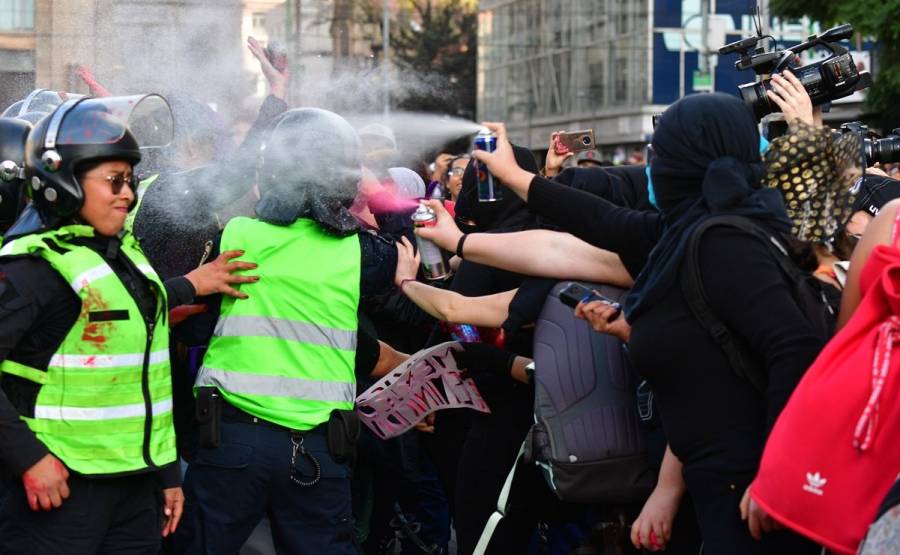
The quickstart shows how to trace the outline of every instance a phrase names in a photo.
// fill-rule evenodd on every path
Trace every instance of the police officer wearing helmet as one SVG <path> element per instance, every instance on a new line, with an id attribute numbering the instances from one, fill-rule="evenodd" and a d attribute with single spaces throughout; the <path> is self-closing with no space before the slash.
<path id="1" fill-rule="evenodd" d="M 335 113 L 316 109 L 294 109 L 276 118 L 262 145 L 258 165 L 256 218 L 237 217 L 228 222 L 221 237 L 221 249 L 241 249 L 264 269 L 259 282 L 240 286 L 250 300 L 224 299 L 217 311 L 219 317 L 195 384 L 201 414 L 222 412 L 221 434 L 209 433 L 184 477 L 188 511 L 196 528 L 185 553 L 236 554 L 263 516 L 269 516 L 278 553 L 329 555 L 359 553 L 352 530 L 349 459 L 325 437 L 352 426 L 356 376 L 371 375 L 378 357 L 377 341 L 373 357 L 358 314 L 360 299 L 391 290 L 398 259 L 396 245 L 363 231 L 348 210 L 356 196 L 362 165 L 359 140 L 351 125 Z"/>
<path id="2" fill-rule="evenodd" d="M 0 231 L 5 232 L 16 220 L 24 207 L 26 201 L 24 177 L 25 144 L 29 133 L 32 127 L 27 121 L 9 118 L 0 118 Z"/>
<path id="3" fill-rule="evenodd" d="M 40 121 L 28 135 L 24 175 L 34 203 L 8 232 L 0 253 L 0 471 L 9 492 L 0 509 L 0 550 L 4 553 L 90 553 L 99 552 L 158 553 L 161 536 L 173 532 L 179 522 L 182 500 L 172 421 L 171 380 L 168 358 L 168 309 L 201 294 L 227 290 L 229 284 L 250 279 L 230 276 L 229 270 L 252 267 L 246 264 L 228 264 L 221 259 L 186 276 L 163 282 L 149 265 L 133 237 L 121 230 L 134 198 L 134 166 L 142 159 L 137 140 L 123 121 L 112 114 L 115 106 L 127 105 L 127 99 L 73 99 Z"/>

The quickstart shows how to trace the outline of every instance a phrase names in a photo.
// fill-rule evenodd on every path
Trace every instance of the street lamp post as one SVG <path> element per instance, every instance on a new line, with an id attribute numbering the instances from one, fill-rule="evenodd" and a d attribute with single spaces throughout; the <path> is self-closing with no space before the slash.
<path id="1" fill-rule="evenodd" d="M 390 113 L 390 87 L 389 83 L 390 75 L 389 67 L 390 27 L 390 14 L 388 0 L 383 0 L 383 16 L 382 57 L 382 74 L 384 93 L 384 116 L 388 117 Z"/>

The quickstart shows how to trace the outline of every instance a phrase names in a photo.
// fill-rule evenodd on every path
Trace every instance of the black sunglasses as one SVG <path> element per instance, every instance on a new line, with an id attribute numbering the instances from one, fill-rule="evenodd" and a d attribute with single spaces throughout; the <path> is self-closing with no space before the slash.
<path id="1" fill-rule="evenodd" d="M 111 190 L 114 195 L 120 194 L 124 186 L 128 185 L 132 192 L 136 193 L 139 180 L 134 174 L 126 176 L 123 172 L 118 174 L 112 175 L 101 177 L 104 179 L 110 184 Z M 100 176 L 93 176 L 94 178 L 101 179 Z"/>

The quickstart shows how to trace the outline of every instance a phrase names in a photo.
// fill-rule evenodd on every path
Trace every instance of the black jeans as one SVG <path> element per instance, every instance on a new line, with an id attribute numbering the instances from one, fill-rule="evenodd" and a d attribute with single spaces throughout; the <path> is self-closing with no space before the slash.
<path id="1" fill-rule="evenodd" d="M 145 474 L 115 478 L 87 478 L 71 473 L 68 482 L 70 496 L 61 506 L 50 511 L 33 511 L 29 508 L 21 480 L 11 480 L 7 483 L 8 491 L 0 512 L 0 554 L 45 555 L 55 554 L 76 555 L 122 553 L 120 554 L 155 555 L 159 553 L 163 520 L 162 509 L 162 493 L 155 474 Z"/>
<path id="2" fill-rule="evenodd" d="M 474 548 L 491 514 L 496 510 L 498 497 L 505 481 L 516 459 L 516 455 L 533 421 L 533 393 L 525 388 L 520 388 L 500 398 L 489 401 L 492 412 L 488 414 L 472 414 L 472 425 L 460 449 L 459 467 L 456 481 L 454 521 L 457 534 L 458 550 L 459 555 L 469 555 Z M 488 550 L 489 554 L 525 553 L 532 534 L 540 518 L 552 513 L 557 501 L 534 464 L 519 463 L 512 487 L 507 514 L 494 533 Z"/>
<path id="3" fill-rule="evenodd" d="M 225 555 L 238 552 L 264 515 L 269 516 L 276 552 L 300 555 L 357 555 L 359 551 L 353 534 L 349 466 L 336 462 L 328 451 L 324 425 L 303 434 L 303 447 L 319 464 L 321 471 L 319 483 L 303 488 L 291 480 L 291 474 L 303 482 L 311 482 L 316 473 L 314 462 L 299 454 L 292 469 L 291 462 L 293 445 L 289 431 L 260 424 L 246 423 L 230 417 L 226 406 L 220 447 L 213 449 L 200 448 L 189 465 L 185 478 L 185 520 L 176 532 L 175 551 L 181 553 Z"/>
<path id="4" fill-rule="evenodd" d="M 753 471 L 725 461 L 707 461 L 696 465 L 686 464 L 683 473 L 687 487 L 693 501 L 704 545 L 703 555 L 788 555 L 819 554 L 821 548 L 805 538 L 786 530 L 765 533 L 759 542 L 751 537 L 746 521 L 741 520 L 739 505 L 745 491 L 753 477 Z"/>

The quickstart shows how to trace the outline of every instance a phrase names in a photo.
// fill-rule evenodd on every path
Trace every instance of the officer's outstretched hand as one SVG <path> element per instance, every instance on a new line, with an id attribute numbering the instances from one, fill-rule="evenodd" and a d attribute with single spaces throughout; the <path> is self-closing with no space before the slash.
<path id="1" fill-rule="evenodd" d="M 42 510 L 47 511 L 60 507 L 64 499 L 68 498 L 70 493 L 67 483 L 68 471 L 60 461 L 51 454 L 47 454 L 25 472 L 22 477 L 26 497 L 31 510 L 36 511 Z"/>
<path id="2" fill-rule="evenodd" d="M 218 293 L 224 294 L 241 299 L 248 299 L 248 295 L 232 287 L 231 284 L 254 283 L 260 280 L 258 276 L 235 275 L 240 271 L 257 269 L 257 264 L 249 262 L 230 261 L 243 255 L 243 251 L 234 250 L 221 253 L 216 259 L 203 265 L 184 276 L 191 282 L 194 287 L 196 296 L 203 296 Z"/>
<path id="3" fill-rule="evenodd" d="M 395 286 L 402 288 L 404 282 L 416 279 L 418 273 L 420 262 L 420 255 L 416 253 L 412 244 L 406 237 L 402 237 L 396 244 L 398 252 L 398 259 L 395 271 Z"/>
<path id="4" fill-rule="evenodd" d="M 182 515 L 185 499 L 182 488 L 178 487 L 168 488 L 163 490 L 164 498 L 164 511 L 165 521 L 161 536 L 166 537 L 175 532 L 180 521 Z"/>

